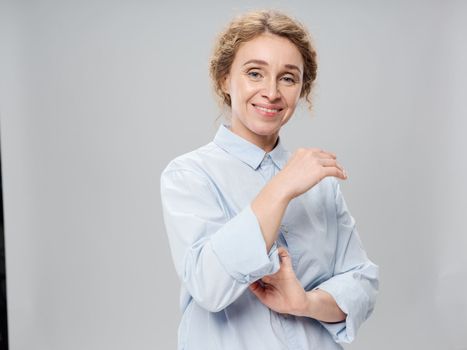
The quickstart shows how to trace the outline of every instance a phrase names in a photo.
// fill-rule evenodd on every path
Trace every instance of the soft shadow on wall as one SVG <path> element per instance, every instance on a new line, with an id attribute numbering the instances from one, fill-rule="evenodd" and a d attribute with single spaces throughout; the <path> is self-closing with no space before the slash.
<path id="1" fill-rule="evenodd" d="M 5 257 L 5 253 L 4 226 L 3 203 L 2 171 L 1 154 L 1 147 L 0 149 L 0 350 L 8 350 L 8 338 L 7 315 L 6 290 L 6 280 Z"/>

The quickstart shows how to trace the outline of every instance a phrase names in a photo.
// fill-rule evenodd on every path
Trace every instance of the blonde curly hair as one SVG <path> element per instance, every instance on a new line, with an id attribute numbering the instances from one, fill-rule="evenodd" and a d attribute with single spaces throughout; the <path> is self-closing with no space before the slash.
<path id="1" fill-rule="evenodd" d="M 277 10 L 260 10 L 246 13 L 232 20 L 224 31 L 220 33 L 216 42 L 210 63 L 210 74 L 215 92 L 220 99 L 221 105 L 226 105 L 231 108 L 231 100 L 229 94 L 223 91 L 222 86 L 223 80 L 229 73 L 236 54 L 241 44 L 251 40 L 264 33 L 269 33 L 286 38 L 294 44 L 302 55 L 304 63 L 303 83 L 300 97 L 304 97 L 311 107 L 310 93 L 317 74 L 317 65 L 316 52 L 311 42 L 310 36 L 307 30 L 300 22 Z"/>

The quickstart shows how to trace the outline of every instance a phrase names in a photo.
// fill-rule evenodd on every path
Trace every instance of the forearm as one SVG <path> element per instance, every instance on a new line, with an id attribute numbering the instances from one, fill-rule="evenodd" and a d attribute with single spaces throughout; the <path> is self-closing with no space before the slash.
<path id="1" fill-rule="evenodd" d="M 279 173 L 264 187 L 251 204 L 251 207 L 257 218 L 267 247 L 268 252 L 277 238 L 279 228 L 284 214 L 290 200 L 286 194 L 281 189 L 280 184 Z"/>
<path id="2" fill-rule="evenodd" d="M 302 316 L 310 317 L 320 321 L 333 323 L 338 322 L 345 320 L 347 315 L 339 308 L 336 302 L 332 296 L 328 293 L 320 289 L 316 289 L 308 292 L 306 292 L 307 300 L 307 304 L 302 312 Z"/>

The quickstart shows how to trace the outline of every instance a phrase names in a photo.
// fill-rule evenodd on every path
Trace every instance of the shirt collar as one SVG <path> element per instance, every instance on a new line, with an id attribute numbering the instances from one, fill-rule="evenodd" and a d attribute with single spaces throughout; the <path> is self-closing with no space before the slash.
<path id="1" fill-rule="evenodd" d="M 265 151 L 259 147 L 236 134 L 231 131 L 227 125 L 222 124 L 218 130 L 213 141 L 215 144 L 230 154 L 247 164 L 255 170 L 258 168 L 266 155 Z M 288 153 L 284 148 L 279 137 L 278 143 L 275 147 L 269 154 L 272 160 L 280 170 L 287 163 Z"/>

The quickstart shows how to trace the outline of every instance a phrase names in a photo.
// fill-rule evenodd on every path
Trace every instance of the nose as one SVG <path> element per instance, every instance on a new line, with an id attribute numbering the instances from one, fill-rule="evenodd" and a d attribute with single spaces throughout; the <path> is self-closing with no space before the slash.
<path id="1" fill-rule="evenodd" d="M 269 81 L 265 82 L 266 84 L 264 87 L 263 92 L 263 96 L 267 98 L 268 100 L 272 101 L 276 100 L 280 98 L 280 92 L 278 88 L 278 85 L 275 79 L 270 79 Z"/>

